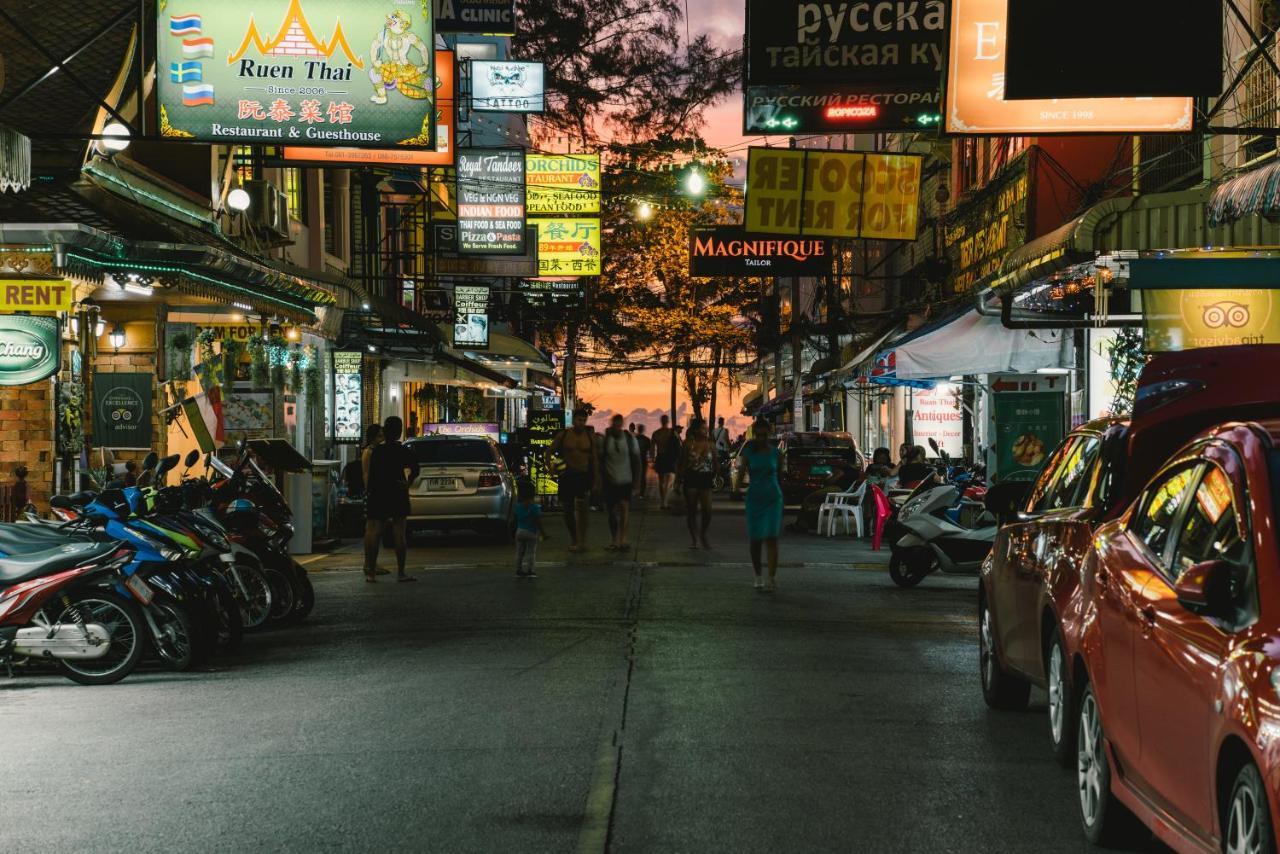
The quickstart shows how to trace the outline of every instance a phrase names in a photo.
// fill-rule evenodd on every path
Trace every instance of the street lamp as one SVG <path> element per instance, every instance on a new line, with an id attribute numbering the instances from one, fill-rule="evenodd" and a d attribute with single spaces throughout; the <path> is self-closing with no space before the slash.
<path id="1" fill-rule="evenodd" d="M 647 221 L 651 219 L 653 215 L 653 210 L 652 206 L 649 202 L 645 201 L 639 204 L 637 211 L 638 220 Z"/>
<path id="2" fill-rule="evenodd" d="M 691 196 L 696 197 L 700 197 L 706 192 L 706 181 L 696 166 L 689 173 L 685 180 L 685 184 L 686 192 Z"/>
<path id="3" fill-rule="evenodd" d="M 123 325 L 119 322 L 114 324 L 110 335 L 109 340 L 113 348 L 117 351 L 123 347 L 126 341 L 126 334 Z"/>
<path id="4" fill-rule="evenodd" d="M 101 149 L 109 153 L 120 153 L 129 147 L 131 134 L 128 128 L 120 122 L 113 122 L 103 127 L 102 138 L 99 142 Z"/>
<path id="5" fill-rule="evenodd" d="M 227 206 L 232 210 L 238 213 L 242 213 L 248 210 L 251 204 L 251 196 L 243 188 L 238 188 L 231 190 L 227 197 Z"/>

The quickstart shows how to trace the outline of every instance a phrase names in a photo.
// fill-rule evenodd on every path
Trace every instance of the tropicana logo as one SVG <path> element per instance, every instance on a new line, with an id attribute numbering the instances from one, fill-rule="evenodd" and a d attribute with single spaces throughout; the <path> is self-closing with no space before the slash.
<path id="1" fill-rule="evenodd" d="M 301 5 L 301 0 L 291 0 L 277 35 L 268 41 L 263 39 L 252 16 L 241 47 L 228 58 L 228 65 L 233 64 L 241 58 L 253 44 L 262 56 L 284 56 L 317 59 L 329 59 L 340 47 L 348 60 L 356 67 L 363 69 L 364 63 L 349 45 L 340 20 L 335 20 L 334 30 L 327 44 L 318 40 L 307 19 Z"/>
<path id="2" fill-rule="evenodd" d="M 695 236 L 694 255 L 700 257 L 751 257 L 784 256 L 799 262 L 805 261 L 812 257 L 820 257 L 825 255 L 826 245 L 823 240 L 784 240 L 770 239 L 748 240 L 739 239 L 719 240 L 712 234 L 705 237 Z"/>

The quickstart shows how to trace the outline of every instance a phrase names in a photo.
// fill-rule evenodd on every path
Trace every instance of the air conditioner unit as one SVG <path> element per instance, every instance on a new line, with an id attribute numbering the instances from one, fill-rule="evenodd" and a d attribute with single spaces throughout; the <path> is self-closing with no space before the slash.
<path id="1" fill-rule="evenodd" d="M 249 208 L 245 213 L 247 224 L 254 232 L 267 241 L 287 243 L 291 241 L 289 224 L 290 220 L 287 196 L 272 183 L 262 180 L 251 180 L 244 183 L 244 188 L 251 200 Z"/>

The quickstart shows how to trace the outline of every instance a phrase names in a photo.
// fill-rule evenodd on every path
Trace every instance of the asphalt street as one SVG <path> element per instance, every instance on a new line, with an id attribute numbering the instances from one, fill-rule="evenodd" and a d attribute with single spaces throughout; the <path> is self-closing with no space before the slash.
<path id="1" fill-rule="evenodd" d="M 689 551 L 681 517 L 651 511 L 638 516 L 633 550 L 619 557 L 604 551 L 604 519 L 596 516 L 591 551 L 567 561 L 559 518 L 551 517 L 536 581 L 513 577 L 511 548 L 468 534 L 418 537 L 409 562 L 417 584 L 364 584 L 353 548 L 312 562 L 318 606 L 304 626 L 250 636 L 239 654 L 198 673 L 174 674 L 148 667 L 117 686 L 85 689 L 50 674 L 0 680 L 0 761 L 6 786 L 0 797 L 0 851 L 812 852 L 1076 852 L 1089 850 L 1079 828 L 1073 775 L 1052 763 L 1042 702 L 1025 713 L 993 713 L 983 706 L 978 685 L 974 578 L 931 577 L 915 590 L 894 588 L 883 568 L 888 555 L 846 540 L 787 535 L 777 594 L 753 591 L 740 509 L 719 505 L 710 551 Z"/>

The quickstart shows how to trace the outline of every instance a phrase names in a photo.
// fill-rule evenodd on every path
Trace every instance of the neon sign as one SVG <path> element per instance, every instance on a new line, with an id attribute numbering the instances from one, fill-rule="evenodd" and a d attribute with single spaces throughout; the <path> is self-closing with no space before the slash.
<path id="1" fill-rule="evenodd" d="M 879 108 L 873 104 L 865 104 L 861 105 L 828 106 L 825 111 L 825 118 L 829 120 L 846 119 L 875 119 L 879 114 Z"/>

